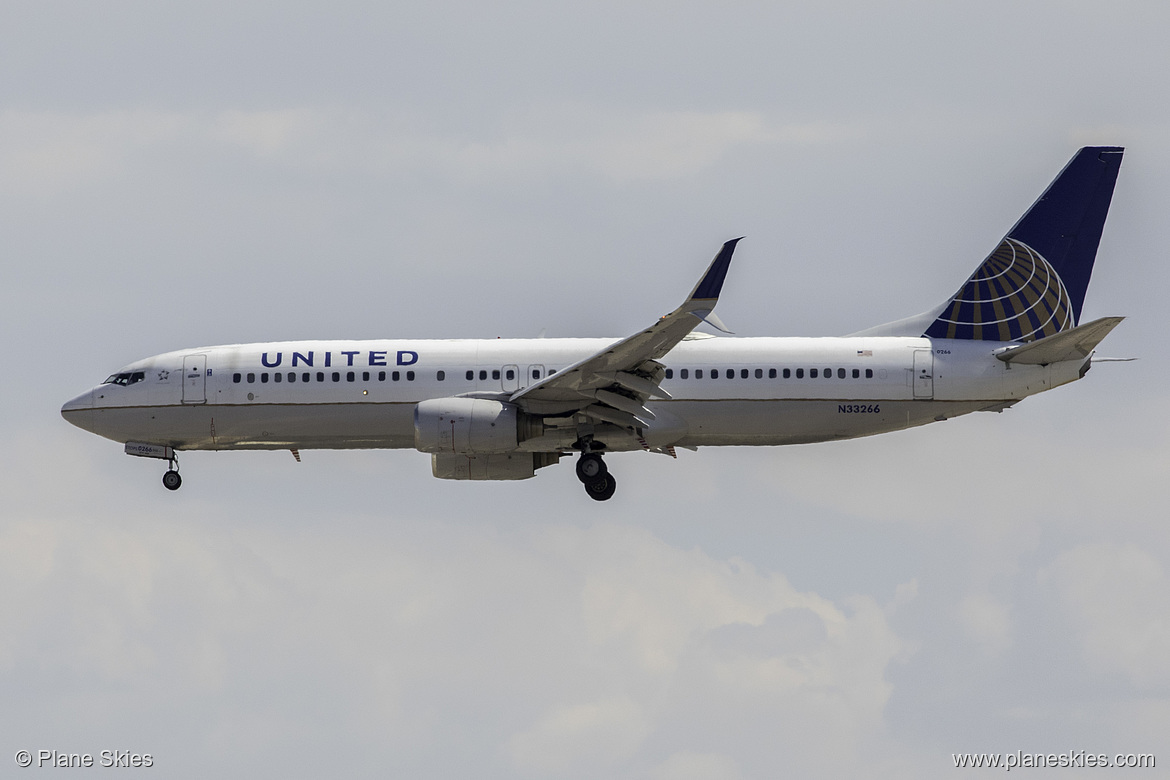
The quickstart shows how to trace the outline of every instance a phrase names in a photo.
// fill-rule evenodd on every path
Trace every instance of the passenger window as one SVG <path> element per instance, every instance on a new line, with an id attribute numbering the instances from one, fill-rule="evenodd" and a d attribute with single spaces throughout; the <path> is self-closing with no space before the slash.
<path id="1" fill-rule="evenodd" d="M 749 377 L 749 373 L 748 369 L 741 369 L 741 378 L 746 379 Z"/>
<path id="2" fill-rule="evenodd" d="M 316 380 L 319 382 L 324 382 L 325 380 L 325 376 L 324 372 L 317 372 Z"/>
<path id="3" fill-rule="evenodd" d="M 812 378 L 818 378 L 818 369 L 814 368 L 813 368 L 809 370 L 809 377 Z"/>
<path id="4" fill-rule="evenodd" d="M 735 378 L 735 371 L 732 369 L 728 369 L 726 372 L 726 378 L 731 379 Z"/>
<path id="5" fill-rule="evenodd" d="M 379 382 L 383 382 L 386 380 L 387 374 L 385 371 L 379 371 L 378 376 L 378 380 Z"/>
<path id="6" fill-rule="evenodd" d="M 838 372 L 838 378 L 842 379 L 846 378 L 846 370 L 843 368 L 839 368 L 837 374 Z"/>
<path id="7" fill-rule="evenodd" d="M 710 378 L 715 379 L 719 378 L 719 370 L 717 369 L 713 369 L 710 373 Z"/>
<path id="8" fill-rule="evenodd" d="M 370 379 L 370 373 L 367 371 L 362 373 L 362 380 L 365 381 L 369 381 Z"/>
<path id="9" fill-rule="evenodd" d="M 754 374 L 756 379 L 757 378 L 758 379 L 763 377 L 763 370 L 758 368 L 756 368 Z"/>
<path id="10" fill-rule="evenodd" d="M 703 370 L 701 369 L 696 369 L 695 372 L 695 378 L 700 379 L 704 378 L 703 377 Z"/>
<path id="11" fill-rule="evenodd" d="M 470 370 L 467 370 L 465 375 L 466 379 L 466 380 L 471 381 L 474 379 L 474 371 Z"/>
<path id="12" fill-rule="evenodd" d="M 346 381 L 351 382 L 355 381 L 355 372 L 350 371 L 346 373 Z"/>
<path id="13" fill-rule="evenodd" d="M 400 371 L 393 371 L 391 374 L 391 380 L 397 383 L 400 379 Z"/>
<path id="14" fill-rule="evenodd" d="M 287 378 L 290 383 L 295 383 L 297 376 L 295 372 L 288 372 Z"/>
<path id="15" fill-rule="evenodd" d="M 665 371 L 665 378 L 668 379 L 672 379 L 674 375 L 673 369 L 669 368 L 668 367 Z"/>
<path id="16" fill-rule="evenodd" d="M 253 383 L 257 380 L 254 373 L 248 373 L 247 376 L 247 382 L 249 383 Z"/>
<path id="17" fill-rule="evenodd" d="M 800 379 L 805 377 L 804 376 L 804 370 L 803 368 L 800 368 L 796 369 L 796 378 Z M 787 373 L 787 368 L 786 371 Z"/>
<path id="18" fill-rule="evenodd" d="M 339 382 L 340 380 L 340 372 L 332 372 L 332 376 L 331 377 L 333 382 Z"/>
<path id="19" fill-rule="evenodd" d="M 515 373 L 514 369 L 508 369 L 505 374 L 505 378 L 508 380 L 512 380 L 515 379 Z"/>
<path id="20" fill-rule="evenodd" d="M 866 379 L 873 378 L 873 370 L 871 369 L 866 369 L 865 371 L 865 375 Z"/>
<path id="21" fill-rule="evenodd" d="M 860 377 L 860 370 L 855 368 L 856 369 L 852 369 L 852 378 L 856 379 Z"/>
<path id="22" fill-rule="evenodd" d="M 267 383 L 269 380 L 269 375 L 267 372 L 263 372 L 262 374 L 261 372 L 260 379 L 261 383 Z"/>
<path id="23" fill-rule="evenodd" d="M 687 379 L 689 374 L 689 370 L 685 368 L 684 368 L 680 370 L 680 377 L 683 379 Z"/>
<path id="24" fill-rule="evenodd" d="M 310 382 L 311 378 L 311 374 L 308 372 L 304 372 L 301 377 L 301 381 L 306 383 Z"/>
<path id="25" fill-rule="evenodd" d="M 440 370 L 436 372 L 436 377 L 438 381 L 445 381 L 445 371 Z"/>
<path id="26" fill-rule="evenodd" d="M 777 378 L 777 371 L 775 368 L 771 368 L 770 367 L 768 376 L 772 379 Z"/>
<path id="27" fill-rule="evenodd" d="M 277 383 L 282 382 L 283 376 L 280 372 L 274 372 L 273 377 L 273 381 Z"/>
<path id="28" fill-rule="evenodd" d="M 239 373 L 234 373 L 233 376 L 233 383 L 240 383 L 243 376 Z"/>
<path id="29" fill-rule="evenodd" d="M 407 381 L 414 381 L 415 377 L 415 372 L 411 370 L 406 372 L 406 377 Z"/>
<path id="30" fill-rule="evenodd" d="M 492 369 L 492 379 L 495 380 L 499 380 L 500 378 L 500 372 L 498 369 L 494 369 L 493 371 Z"/>
<path id="31" fill-rule="evenodd" d="M 539 369 L 533 369 L 531 373 L 532 373 L 532 378 L 535 379 L 540 379 L 540 373 Z"/>
<path id="32" fill-rule="evenodd" d="M 487 379 L 487 374 L 486 370 L 480 370 L 479 373 L 479 379 L 482 381 Z"/>
<path id="33" fill-rule="evenodd" d="M 824 377 L 827 378 L 832 378 L 833 374 L 831 368 L 825 368 L 824 371 Z"/>

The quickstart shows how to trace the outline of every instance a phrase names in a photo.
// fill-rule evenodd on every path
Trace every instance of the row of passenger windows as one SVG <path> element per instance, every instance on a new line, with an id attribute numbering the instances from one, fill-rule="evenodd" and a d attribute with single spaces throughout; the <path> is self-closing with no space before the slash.
<path id="1" fill-rule="evenodd" d="M 286 380 L 291 384 L 300 381 L 306 383 L 311 382 L 314 378 L 318 382 L 326 382 L 327 375 L 332 382 L 342 382 L 342 373 L 334 371 L 328 374 L 324 372 L 304 372 L 300 374 L 293 372 L 282 373 L 278 372 L 271 373 L 263 372 L 258 375 L 251 372 L 244 374 L 238 372 L 233 374 L 233 383 L 240 383 L 244 381 L 248 383 L 255 383 L 258 377 L 261 384 L 270 382 L 280 383 Z M 357 372 L 350 371 L 344 373 L 345 381 L 350 382 L 357 381 Z M 390 380 L 396 382 L 402 380 L 402 372 L 394 371 L 389 373 Z M 416 376 L 414 371 L 405 371 L 405 381 L 414 381 Z M 388 375 L 386 371 L 379 371 L 377 375 L 377 381 L 386 381 Z M 371 381 L 371 372 L 365 371 L 361 373 L 362 381 Z M 441 381 L 445 378 L 445 372 L 439 371 L 436 378 Z"/>
<path id="2" fill-rule="evenodd" d="M 795 378 L 801 379 L 806 377 L 806 369 L 802 368 L 791 369 L 786 367 L 779 372 L 783 379 Z M 830 368 L 819 369 L 810 367 L 807 371 L 807 376 L 814 379 L 819 377 L 830 378 L 834 377 L 834 369 Z M 851 372 L 844 368 L 837 368 L 835 374 L 837 378 L 844 379 L 850 376 L 855 379 L 862 378 L 862 370 L 854 367 Z M 739 370 L 739 378 L 747 379 L 754 374 L 755 378 L 760 379 L 764 377 L 764 369 L 756 368 L 753 372 L 746 368 Z M 712 379 L 718 379 L 721 375 L 721 369 L 707 369 L 707 376 Z M 736 379 L 736 369 L 726 369 L 722 376 L 728 379 Z M 680 379 L 688 379 L 691 375 L 691 369 L 682 368 L 678 373 Z M 704 378 L 704 369 L 693 369 L 693 378 L 700 379 Z M 768 368 L 767 373 L 768 378 L 778 378 L 777 368 Z M 666 379 L 673 379 L 675 374 L 674 369 L 667 368 L 665 374 Z M 866 368 L 864 372 L 864 377 L 869 379 L 874 377 L 873 369 Z"/>
<path id="3" fill-rule="evenodd" d="M 328 373 L 320 372 L 289 372 L 233 373 L 233 382 L 262 383 L 298 382 L 308 383 L 314 379 L 318 382 L 341 382 L 343 374 L 336 371 Z M 855 379 L 862 378 L 862 369 L 828 368 L 820 369 L 806 368 L 784 369 L 768 368 L 767 373 L 768 378 L 807 378 L 815 379 L 819 377 L 845 379 L 850 376 Z M 376 373 L 376 380 L 383 383 L 389 377 L 390 381 L 415 381 L 416 373 L 412 370 L 403 372 L 397 371 L 380 371 Z M 501 375 L 508 380 L 516 380 L 516 369 L 478 370 L 478 379 L 486 382 L 490 373 L 491 380 L 501 380 Z M 721 369 L 693 369 L 694 379 L 702 379 L 706 376 L 715 380 L 721 377 Z M 758 368 L 752 370 L 739 368 L 739 378 L 747 379 L 753 376 L 758 379 L 764 378 L 764 369 Z M 357 382 L 358 372 L 349 371 L 344 373 L 345 382 Z M 691 379 L 692 369 L 683 368 L 678 370 L 678 378 Z M 724 369 L 722 376 L 728 379 L 736 378 L 736 369 Z M 363 382 L 371 381 L 373 372 L 364 371 L 359 373 Z M 477 371 L 467 370 L 464 377 L 468 381 L 475 381 Z M 438 370 L 435 375 L 436 381 L 446 381 L 446 371 Z M 664 377 L 672 380 L 675 376 L 675 369 L 667 368 Z M 534 368 L 531 372 L 533 380 L 541 379 L 541 370 Z M 874 377 L 874 370 L 866 368 L 863 376 L 869 380 Z M 127 380 L 120 375 L 107 381 L 121 384 Z M 129 383 L 141 380 L 141 372 L 137 372 Z M 556 373 L 554 368 L 548 374 Z"/>
<path id="4" fill-rule="evenodd" d="M 298 381 L 306 383 L 313 381 L 324 382 L 328 379 L 334 382 L 342 381 L 343 373 L 335 371 L 330 373 L 324 372 L 289 372 L 233 373 L 233 383 L 252 383 L 285 382 L 294 383 Z M 402 381 L 415 381 L 417 372 L 410 370 L 405 372 L 395 371 L 378 371 L 376 375 L 376 381 Z M 490 370 L 478 370 L 479 380 L 488 380 L 489 373 L 493 380 L 501 380 L 501 369 Z M 346 382 L 356 382 L 359 372 L 349 371 L 343 374 Z M 508 380 L 516 380 L 516 370 L 511 368 L 503 371 L 503 376 Z M 360 372 L 361 381 L 368 382 L 375 376 L 371 371 Z M 446 371 L 438 370 L 435 375 L 436 381 L 446 381 Z M 465 377 L 468 381 L 474 381 L 476 372 L 472 370 L 466 370 Z M 541 370 L 535 369 L 531 371 L 533 379 L 541 379 Z M 555 369 L 551 369 L 548 374 L 555 373 Z"/>
<path id="5" fill-rule="evenodd" d="M 286 381 L 290 383 L 301 382 L 307 383 L 312 381 L 323 382 L 327 381 L 327 376 L 333 383 L 342 381 L 342 372 L 335 371 L 330 373 L 320 372 L 289 372 L 233 373 L 233 383 L 255 383 L 258 379 L 260 383 L 274 382 L 279 383 Z M 515 380 L 518 372 L 514 367 L 505 369 L 478 370 L 479 380 L 487 380 L 490 374 L 491 380 L 500 380 L 502 375 L 506 380 Z M 405 372 L 395 371 L 380 371 L 376 373 L 376 381 L 401 381 L 404 377 L 406 381 L 415 381 L 417 372 L 410 370 Z M 345 382 L 356 382 L 359 372 L 349 371 L 344 373 Z M 364 371 L 359 373 L 363 382 L 371 381 L 374 372 Z M 542 379 L 542 369 L 531 369 L 532 380 Z M 435 374 L 436 381 L 446 381 L 446 371 L 438 370 Z M 476 371 L 467 370 L 464 377 L 469 381 L 475 381 Z M 555 373 L 555 369 L 549 369 L 549 375 Z"/>

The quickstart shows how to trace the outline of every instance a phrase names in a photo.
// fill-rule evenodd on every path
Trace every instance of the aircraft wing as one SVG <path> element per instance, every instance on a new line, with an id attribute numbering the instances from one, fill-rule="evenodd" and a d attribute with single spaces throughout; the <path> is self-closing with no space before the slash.
<path id="1" fill-rule="evenodd" d="M 644 405 L 650 396 L 665 398 L 671 397 L 659 386 L 665 369 L 657 360 L 669 352 L 703 320 L 726 332 L 728 331 L 713 314 L 738 238 L 726 242 L 713 260 L 705 274 L 682 305 L 647 328 L 547 377 L 541 381 L 513 394 L 509 400 L 530 413 L 552 415 L 579 411 L 596 420 L 631 428 L 645 426 L 655 417 Z"/>

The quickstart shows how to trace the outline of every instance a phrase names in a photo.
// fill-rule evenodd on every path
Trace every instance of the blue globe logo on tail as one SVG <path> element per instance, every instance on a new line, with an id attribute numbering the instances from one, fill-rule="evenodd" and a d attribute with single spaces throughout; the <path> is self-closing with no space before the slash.
<path id="1" fill-rule="evenodd" d="M 1004 239 L 957 293 L 924 335 L 935 338 L 1001 341 L 1031 341 L 1048 336 L 1075 325 L 1070 296 L 1059 275 L 1041 254 L 1022 242 L 1009 237 Z"/>
<path id="2" fill-rule="evenodd" d="M 1028 342 L 1046 338 L 1078 324 L 1123 153 L 1122 147 L 1085 147 L 1079 150 L 1031 208 L 1026 212 L 958 292 L 937 311 L 936 318 L 922 335 L 930 338 L 1014 342 Z"/>

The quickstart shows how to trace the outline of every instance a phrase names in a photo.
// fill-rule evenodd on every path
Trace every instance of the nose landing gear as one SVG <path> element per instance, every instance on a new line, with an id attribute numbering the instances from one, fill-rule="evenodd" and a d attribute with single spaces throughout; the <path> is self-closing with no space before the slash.
<path id="1" fill-rule="evenodd" d="M 181 486 L 182 480 L 178 470 L 178 463 L 177 456 L 172 452 L 172 456 L 169 460 L 169 469 L 164 474 L 162 478 L 163 485 L 169 490 L 174 491 L 178 490 Z"/>
<path id="2" fill-rule="evenodd" d="M 576 473 L 578 478 L 583 484 L 588 495 L 595 500 L 600 501 L 608 500 L 614 495 L 616 488 L 616 479 L 609 473 L 600 453 L 583 451 L 576 464 Z"/>

